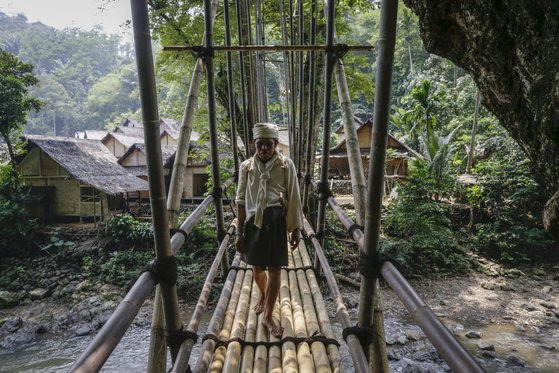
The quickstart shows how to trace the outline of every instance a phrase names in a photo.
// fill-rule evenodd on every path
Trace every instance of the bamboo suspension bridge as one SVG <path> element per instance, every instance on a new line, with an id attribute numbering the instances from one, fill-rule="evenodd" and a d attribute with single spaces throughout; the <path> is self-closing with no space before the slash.
<path id="1" fill-rule="evenodd" d="M 147 372 L 166 372 L 167 345 L 172 359 L 171 372 L 283 372 L 341 372 L 339 345 L 346 342 L 356 372 L 388 372 L 388 367 L 378 283 L 380 275 L 389 284 L 452 370 L 458 372 L 483 372 L 474 359 L 436 317 L 393 265 L 379 254 L 378 249 L 392 67 L 398 0 L 383 0 L 381 10 L 381 32 L 378 45 L 374 121 L 367 189 L 362 175 L 352 175 L 356 206 L 366 207 L 354 223 L 341 209 L 327 187 L 332 85 L 335 74 L 341 106 L 346 108 L 350 104 L 342 61 L 344 53 L 371 47 L 335 44 L 334 15 L 334 0 L 325 0 L 323 5 L 326 21 L 326 45 L 316 45 L 317 2 L 311 0 L 309 40 L 304 40 L 304 5 L 301 0 L 295 13 L 293 0 L 289 0 L 289 38 L 284 0 L 280 0 L 282 39 L 282 46 L 265 45 L 261 0 L 254 0 L 255 22 L 252 26 L 250 15 L 251 4 L 246 0 L 236 0 L 238 46 L 232 46 L 228 0 L 222 2 L 225 21 L 225 46 L 213 47 L 212 29 L 218 4 L 216 0 L 204 0 L 205 32 L 203 46 L 178 46 L 163 48 L 172 51 L 194 51 L 198 56 L 189 89 L 168 198 L 163 180 L 157 99 L 149 24 L 147 0 L 131 0 L 134 32 L 145 137 L 156 257 L 142 272 L 133 286 L 97 335 L 70 369 L 76 372 L 95 372 L 100 370 L 130 325 L 144 302 L 156 287 L 150 347 Z M 289 266 L 281 269 L 281 287 L 273 318 L 285 329 L 282 338 L 277 338 L 267 332 L 254 308 L 259 295 L 251 267 L 242 262 L 238 253 L 229 261 L 227 249 L 237 230 L 236 219 L 226 229 L 221 195 L 235 182 L 235 178 L 221 183 L 220 176 L 213 63 L 214 53 L 221 51 L 227 54 L 229 112 L 235 169 L 238 176 L 240 156 L 250 157 L 248 146 L 241 155 L 236 143 L 238 128 L 245 144 L 250 144 L 252 124 L 267 120 L 266 77 L 262 52 L 281 52 L 284 57 L 284 73 L 287 98 L 290 151 L 299 170 L 305 210 L 310 213 L 310 192 L 314 187 L 318 192 L 316 231 L 309 221 L 305 220 L 303 241 L 296 250 L 289 252 Z M 176 286 L 177 266 L 174 255 L 180 249 L 188 250 L 188 234 L 213 203 L 216 217 L 216 231 L 219 247 L 190 320 L 186 324 L 180 319 Z M 176 227 L 193 118 L 204 68 L 206 77 L 213 185 L 213 191 L 180 226 Z M 329 205 L 359 247 L 361 282 L 358 324 L 353 326 L 332 272 L 324 254 L 325 210 Z M 321 56 L 324 61 L 322 132 L 322 154 L 319 181 L 312 180 L 318 117 L 317 61 Z M 199 331 L 201 317 L 206 307 L 213 283 L 220 271 L 225 279 L 219 300 L 206 331 Z M 343 329 L 343 340 L 336 340 L 319 286 L 319 273 L 326 280 L 339 322 Z M 243 123 L 238 123 L 234 93 L 232 51 L 238 52 Z M 345 112 L 344 121 L 348 143 L 355 130 L 351 133 L 352 114 Z M 298 44 L 295 44 L 294 14 L 298 14 Z M 202 344 L 198 357 L 191 356 L 195 343 Z M 305 88 L 305 74 L 309 74 L 308 92 Z M 304 52 L 309 63 L 304 65 Z"/>

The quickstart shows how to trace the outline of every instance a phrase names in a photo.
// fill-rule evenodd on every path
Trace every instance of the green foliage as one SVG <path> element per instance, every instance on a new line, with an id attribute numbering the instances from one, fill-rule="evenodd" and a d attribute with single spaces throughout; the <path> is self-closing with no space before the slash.
<path id="1" fill-rule="evenodd" d="M 50 230 L 50 236 L 48 240 L 48 244 L 42 247 L 41 249 L 51 254 L 55 253 L 59 254 L 64 253 L 65 249 L 69 248 L 75 244 L 73 241 L 68 241 L 64 239 L 63 235 L 63 229 L 60 227 L 51 227 Z"/>
<path id="2" fill-rule="evenodd" d="M 107 227 L 111 234 L 113 246 L 118 248 L 125 249 L 131 247 L 141 249 L 153 247 L 153 232 L 150 224 L 137 221 L 136 219 L 129 214 L 117 214 L 107 222 Z"/>
<path id="3" fill-rule="evenodd" d="M 475 241 L 475 246 L 481 253 L 508 263 L 526 263 L 538 258 L 550 259 L 552 241 L 542 228 L 540 217 L 544 202 L 540 188 L 532 176 L 529 166 L 529 161 L 517 145 L 508 137 L 502 135 L 496 138 L 497 150 L 490 159 L 480 162 L 475 170 L 479 177 L 478 185 L 468 189 L 467 196 L 469 200 L 476 208 Z"/>
<path id="4" fill-rule="evenodd" d="M 461 251 L 451 230 L 450 209 L 446 203 L 435 200 L 434 196 L 448 195 L 450 188 L 446 185 L 441 186 L 433 177 L 423 162 L 416 162 L 410 170 L 410 176 L 408 182 L 399 189 L 398 196 L 390 207 L 386 218 L 385 231 L 387 238 L 383 242 L 382 247 L 386 254 L 398 264 L 400 269 L 406 274 L 415 274 L 436 275 L 446 273 L 461 273 L 468 269 L 468 263 L 465 254 Z"/>
<path id="5" fill-rule="evenodd" d="M 32 219 L 23 207 L 23 198 L 24 192 L 19 183 L 15 174 L 9 166 L 4 166 L 0 168 L 0 257 L 17 256 L 25 254 L 27 249 L 31 243 L 35 232 L 38 226 L 36 219 Z"/>
<path id="6" fill-rule="evenodd" d="M 42 105 L 41 101 L 34 97 L 29 96 L 28 92 L 30 87 L 37 84 L 38 80 L 33 73 L 33 65 L 20 61 L 16 56 L 9 52 L 0 49 L 0 135 L 6 143 L 9 155 L 13 165 L 15 166 L 15 155 L 17 151 L 13 145 L 18 141 L 15 137 L 20 131 L 25 121 L 26 116 L 28 112 L 39 109 Z"/>

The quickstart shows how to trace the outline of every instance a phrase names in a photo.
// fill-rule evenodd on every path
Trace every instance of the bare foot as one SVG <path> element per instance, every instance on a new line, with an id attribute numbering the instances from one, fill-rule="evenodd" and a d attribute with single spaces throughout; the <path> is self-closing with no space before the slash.
<path id="1" fill-rule="evenodd" d="M 264 319 L 262 322 L 262 324 L 274 337 L 281 338 L 284 330 L 284 328 L 278 325 L 272 320 L 268 320 Z"/>
<path id="2" fill-rule="evenodd" d="M 263 312 L 264 308 L 264 297 L 260 297 L 260 299 L 257 304 L 253 308 L 256 314 L 259 314 Z"/>

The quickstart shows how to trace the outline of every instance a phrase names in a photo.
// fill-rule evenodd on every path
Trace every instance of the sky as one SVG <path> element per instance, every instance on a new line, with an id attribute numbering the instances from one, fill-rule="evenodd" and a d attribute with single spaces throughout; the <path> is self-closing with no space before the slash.
<path id="1" fill-rule="evenodd" d="M 0 11 L 12 16 L 21 13 L 27 17 L 29 22 L 35 22 L 39 21 L 47 25 L 60 29 L 68 27 L 76 27 L 89 30 L 96 25 L 100 25 L 107 34 L 118 34 L 122 36 L 127 40 L 132 40 L 132 32 L 130 28 L 122 25 L 127 21 L 131 19 L 130 12 L 130 0 L 0 0 Z M 104 6 L 104 10 L 98 9 Z"/>

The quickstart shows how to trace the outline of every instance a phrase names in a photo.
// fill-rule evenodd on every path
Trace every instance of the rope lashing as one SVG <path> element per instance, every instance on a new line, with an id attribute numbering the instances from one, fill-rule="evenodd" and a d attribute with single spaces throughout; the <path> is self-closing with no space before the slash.
<path id="1" fill-rule="evenodd" d="M 215 55 L 214 49 L 213 47 L 199 46 L 194 46 L 193 45 L 192 50 L 196 58 L 202 58 L 204 61 L 209 57 L 213 58 Z"/>
<path id="2" fill-rule="evenodd" d="M 360 250 L 359 265 L 359 270 L 360 274 L 369 279 L 374 279 L 379 277 L 382 266 L 385 262 L 389 260 L 382 252 L 378 252 L 375 256 L 370 256 Z"/>
<path id="3" fill-rule="evenodd" d="M 318 199 L 322 201 L 327 202 L 328 198 L 332 197 L 333 195 L 328 185 L 328 183 L 318 182 L 317 185 L 317 190 L 319 194 L 319 198 Z"/>
<path id="4" fill-rule="evenodd" d="M 175 234 L 178 233 L 183 234 L 185 242 L 188 238 L 188 233 L 185 231 L 179 228 L 174 228 L 170 230 L 170 235 L 171 237 Z"/>
<path id="5" fill-rule="evenodd" d="M 302 270 L 304 271 L 309 270 L 309 269 L 314 271 L 314 267 L 312 266 L 305 266 L 301 267 L 294 267 L 296 268 L 288 267 L 281 267 L 281 270 L 286 270 L 287 272 L 294 271 Z M 253 269 L 254 268 L 250 267 L 230 266 L 228 270 L 234 270 L 238 271 L 241 270 L 248 271 L 246 270 L 252 271 Z"/>
<path id="6" fill-rule="evenodd" d="M 338 43 L 331 46 L 326 46 L 326 52 L 329 53 L 329 52 L 333 53 L 334 60 L 335 59 L 339 59 L 341 60 L 349 50 L 349 45 L 345 44 Z"/>
<path id="7" fill-rule="evenodd" d="M 188 339 L 192 340 L 195 345 L 198 340 L 198 334 L 194 332 L 189 330 L 185 330 L 183 325 L 181 325 L 181 329 L 173 331 L 166 329 L 165 332 L 165 338 L 167 345 L 171 346 L 180 345 L 186 340 Z"/>
<path id="8" fill-rule="evenodd" d="M 306 185 L 310 185 L 312 181 L 312 175 L 310 174 L 305 174 L 304 179 L 305 186 Z"/>
<path id="9" fill-rule="evenodd" d="M 223 188 L 220 186 L 215 186 L 210 194 L 214 199 L 218 199 L 222 197 L 223 192 Z"/>
<path id="10" fill-rule="evenodd" d="M 202 342 L 203 343 L 207 340 L 211 340 L 215 342 L 215 347 L 228 347 L 229 344 L 236 342 L 240 344 L 242 348 L 248 346 L 253 347 L 264 346 L 268 348 L 273 347 L 281 347 L 284 343 L 291 342 L 297 345 L 298 344 L 304 342 L 310 345 L 315 342 L 320 342 L 326 346 L 331 344 L 339 347 L 340 343 L 336 340 L 322 335 L 318 335 L 318 330 L 313 335 L 306 337 L 285 337 L 280 340 L 271 342 L 263 341 L 259 341 L 255 342 L 251 341 L 246 341 L 240 338 L 236 337 L 227 340 L 223 340 L 213 334 L 207 334 L 203 337 Z"/>
<path id="11" fill-rule="evenodd" d="M 362 345 L 368 345 L 372 343 L 374 337 L 378 335 L 372 327 L 363 327 L 356 325 L 343 329 L 342 334 L 344 340 L 347 341 L 348 335 L 355 335 L 359 340 Z"/>
<path id="12" fill-rule="evenodd" d="M 167 256 L 159 259 L 155 259 L 147 265 L 141 270 L 140 275 L 145 272 L 151 272 L 154 276 L 157 283 L 164 283 L 171 286 L 176 284 L 177 278 L 177 262 L 175 256 Z"/>
<path id="13" fill-rule="evenodd" d="M 364 229 L 364 227 L 363 226 L 356 223 L 353 223 L 347 230 L 347 231 L 350 237 L 353 237 L 353 232 L 354 234 L 355 230 L 359 230 L 363 231 Z"/>

